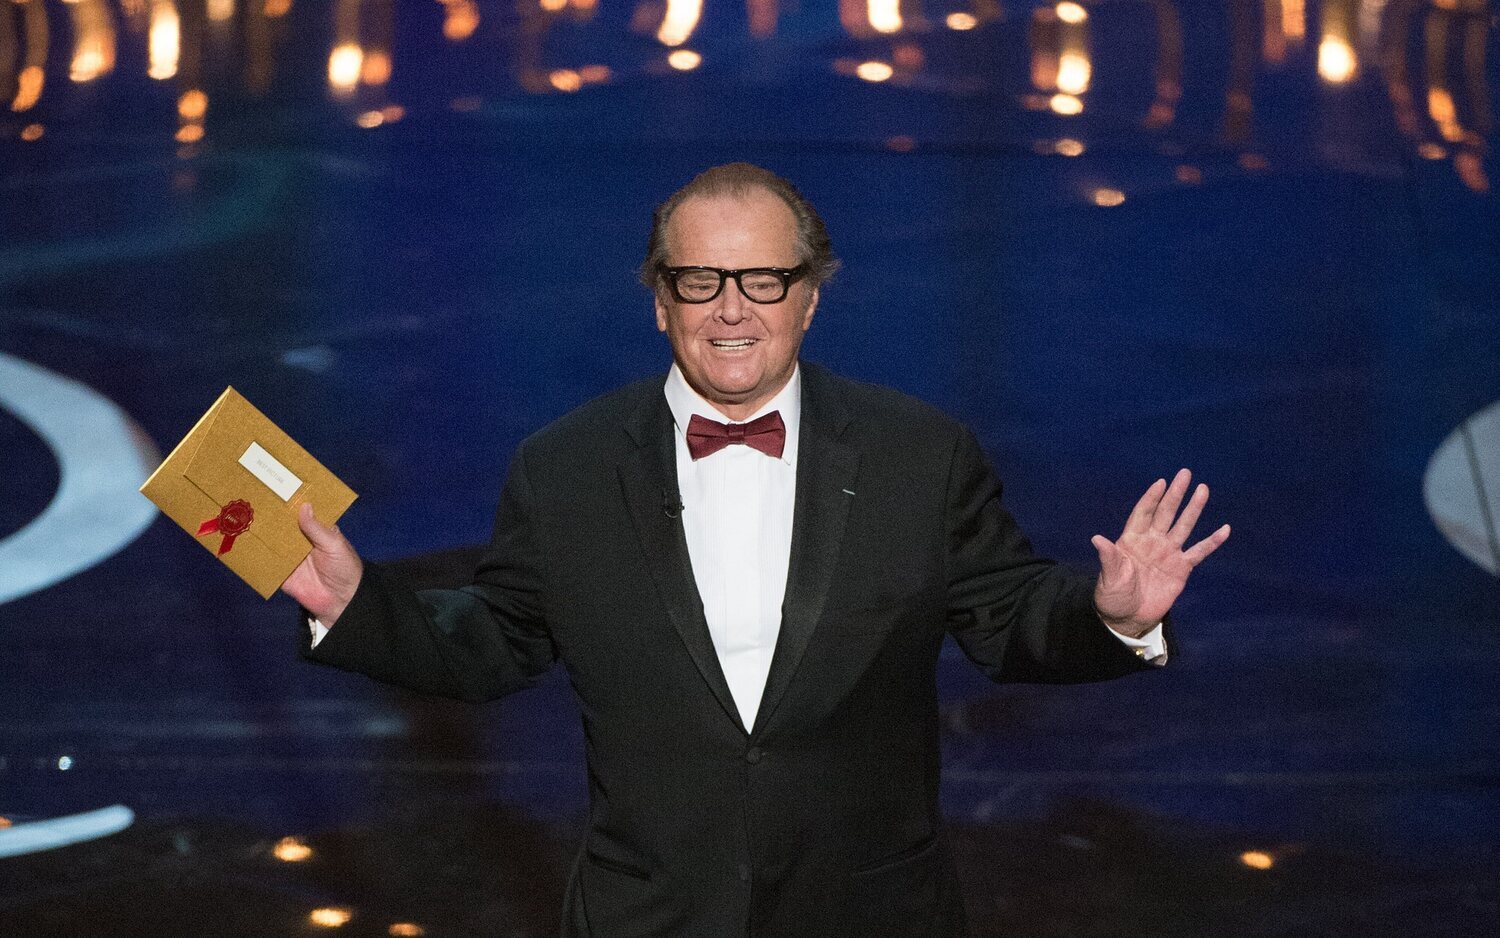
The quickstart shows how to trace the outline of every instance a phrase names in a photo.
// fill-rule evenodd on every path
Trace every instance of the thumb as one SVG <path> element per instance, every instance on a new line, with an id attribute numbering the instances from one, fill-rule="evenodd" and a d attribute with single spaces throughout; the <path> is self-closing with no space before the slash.
<path id="1" fill-rule="evenodd" d="M 338 546 L 343 539 L 336 528 L 321 523 L 316 517 L 310 504 L 304 502 L 299 506 L 298 515 L 298 521 L 301 531 L 316 548 L 325 549 L 332 549 Z"/>
<path id="2" fill-rule="evenodd" d="M 1121 564 L 1118 548 L 1107 538 L 1101 535 L 1094 535 L 1091 539 L 1091 544 L 1095 547 L 1100 559 L 1101 577 L 1106 580 L 1111 580 L 1115 578 L 1119 571 Z"/>

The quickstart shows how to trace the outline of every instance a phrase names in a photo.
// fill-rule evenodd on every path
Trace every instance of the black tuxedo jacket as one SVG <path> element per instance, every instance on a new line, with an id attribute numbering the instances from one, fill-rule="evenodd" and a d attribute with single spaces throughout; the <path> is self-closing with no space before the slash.
<path id="1" fill-rule="evenodd" d="M 936 663 L 946 633 L 996 681 L 1076 682 L 1113 678 L 1146 667 L 1096 618 L 1091 580 L 1036 556 L 1000 502 L 1000 488 L 971 433 L 930 407 L 888 389 L 852 382 L 805 362 L 793 538 L 781 629 L 754 727 L 743 726 L 719 665 L 693 578 L 677 503 L 672 421 L 659 378 L 633 384 L 584 406 L 523 442 L 512 460 L 490 546 L 471 587 L 410 593 L 372 564 L 347 610 L 309 657 L 417 690 L 481 702 L 524 688 L 561 660 L 576 693 L 584 723 L 590 790 L 588 833 L 568 884 L 563 931 L 573 936 L 957 936 L 965 933 L 961 899 L 941 830 Z"/>

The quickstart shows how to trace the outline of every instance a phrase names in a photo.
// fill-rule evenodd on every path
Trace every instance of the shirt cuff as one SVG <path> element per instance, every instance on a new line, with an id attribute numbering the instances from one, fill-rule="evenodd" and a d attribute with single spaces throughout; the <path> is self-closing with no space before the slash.
<path id="1" fill-rule="evenodd" d="M 1158 623 L 1153 629 L 1138 638 L 1128 636 L 1110 628 L 1111 633 L 1139 657 L 1151 664 L 1160 666 L 1166 664 L 1168 656 L 1164 638 L 1163 623 Z"/>
<path id="2" fill-rule="evenodd" d="M 307 621 L 311 634 L 311 642 L 310 647 L 315 648 L 318 644 L 329 632 L 329 628 L 325 626 L 317 619 L 309 616 Z"/>

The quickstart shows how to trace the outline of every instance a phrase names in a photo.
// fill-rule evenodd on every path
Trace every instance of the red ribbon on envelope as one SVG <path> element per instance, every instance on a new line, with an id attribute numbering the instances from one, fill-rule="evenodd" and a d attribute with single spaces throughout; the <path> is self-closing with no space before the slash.
<path id="1" fill-rule="evenodd" d="M 217 516 L 202 523 L 197 532 L 198 537 L 213 533 L 222 533 L 223 539 L 216 553 L 221 557 L 233 548 L 234 540 L 250 528 L 255 514 L 252 507 L 247 501 L 236 499 L 224 505 Z"/>

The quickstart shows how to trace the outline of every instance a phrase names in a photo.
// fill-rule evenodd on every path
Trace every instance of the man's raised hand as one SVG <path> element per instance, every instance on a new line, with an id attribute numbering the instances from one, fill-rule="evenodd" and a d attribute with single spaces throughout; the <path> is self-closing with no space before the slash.
<path id="1" fill-rule="evenodd" d="M 1229 538 L 1230 527 L 1227 523 L 1190 548 L 1183 549 L 1209 496 L 1207 485 L 1199 484 L 1179 517 L 1177 513 L 1191 482 L 1191 473 L 1184 467 L 1169 484 L 1163 479 L 1157 480 L 1138 501 L 1116 542 L 1096 534 L 1091 540 L 1099 555 L 1101 570 L 1093 598 L 1099 614 L 1110 627 L 1123 634 L 1138 637 L 1149 631 L 1164 617 L 1182 591 L 1192 570 Z"/>
<path id="2" fill-rule="evenodd" d="M 335 526 L 327 526 L 317 520 L 310 505 L 304 503 L 299 508 L 299 527 L 313 545 L 310 553 L 280 587 L 325 626 L 331 627 L 347 606 L 359 584 L 363 571 L 362 561 L 350 543 Z"/>

